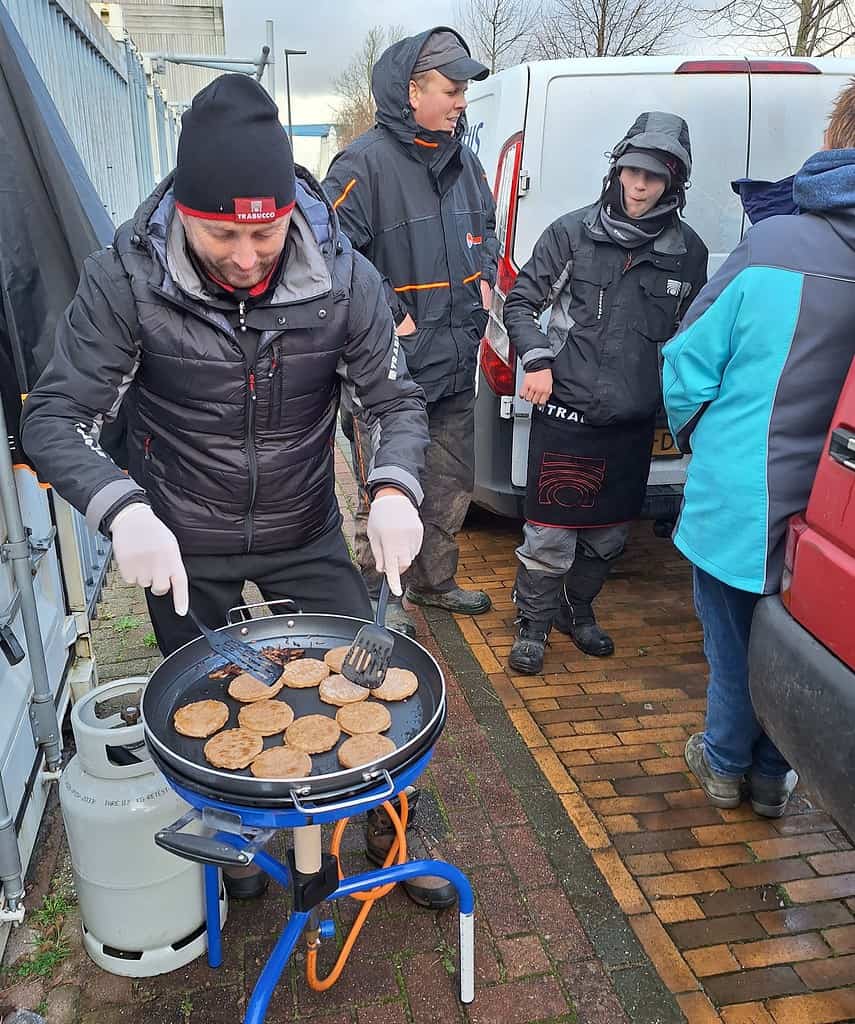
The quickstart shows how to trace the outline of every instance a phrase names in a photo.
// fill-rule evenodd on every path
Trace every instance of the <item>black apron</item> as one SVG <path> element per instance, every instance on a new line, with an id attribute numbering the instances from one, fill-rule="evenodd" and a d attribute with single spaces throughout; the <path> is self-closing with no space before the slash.
<path id="1" fill-rule="evenodd" d="M 650 465 L 655 419 L 604 426 L 587 426 L 581 413 L 550 401 L 543 408 L 533 407 L 529 445 L 525 519 L 534 525 L 574 528 L 587 528 L 614 525 L 638 518 L 644 500 Z"/>

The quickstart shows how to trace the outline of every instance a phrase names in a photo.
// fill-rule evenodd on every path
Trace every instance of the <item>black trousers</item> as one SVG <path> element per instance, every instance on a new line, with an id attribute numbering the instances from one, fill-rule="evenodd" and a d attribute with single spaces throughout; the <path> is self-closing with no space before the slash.
<path id="1" fill-rule="evenodd" d="M 228 609 L 243 604 L 242 593 L 246 581 L 255 582 L 266 601 L 287 598 L 294 600 L 301 611 L 344 615 L 371 620 L 373 616 L 367 589 L 358 570 L 354 565 L 341 531 L 337 529 L 298 549 L 262 554 L 244 554 L 228 556 L 187 556 L 184 560 L 190 582 L 190 604 L 197 616 L 209 627 L 214 628 L 226 624 Z M 171 593 L 156 597 L 146 590 L 148 609 L 160 650 L 166 656 L 197 637 L 199 633 L 190 618 L 175 615 Z"/>

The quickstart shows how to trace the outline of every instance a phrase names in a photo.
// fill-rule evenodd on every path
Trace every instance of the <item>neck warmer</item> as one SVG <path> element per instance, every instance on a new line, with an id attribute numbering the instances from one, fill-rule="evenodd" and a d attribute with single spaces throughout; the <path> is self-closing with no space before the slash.
<path id="1" fill-rule="evenodd" d="M 810 157 L 796 175 L 793 186 L 793 199 L 802 212 L 820 212 L 855 208 L 855 148 L 821 151 Z"/>
<path id="2" fill-rule="evenodd" d="M 600 209 L 600 218 L 603 228 L 612 240 L 622 247 L 632 249 L 651 242 L 656 239 L 671 221 L 678 207 L 678 196 L 674 193 L 666 193 L 655 207 L 642 217 L 633 219 L 626 211 L 623 204 L 622 186 L 617 175 L 613 175 L 603 192 Z"/>

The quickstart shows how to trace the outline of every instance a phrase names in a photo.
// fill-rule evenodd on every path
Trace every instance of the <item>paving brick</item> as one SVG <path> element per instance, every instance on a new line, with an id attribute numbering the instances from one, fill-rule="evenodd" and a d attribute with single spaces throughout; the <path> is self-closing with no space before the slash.
<path id="1" fill-rule="evenodd" d="M 849 873 L 791 882 L 784 887 L 791 901 L 798 903 L 806 903 L 824 900 L 850 897 L 855 896 L 855 873 Z"/>
<path id="2" fill-rule="evenodd" d="M 663 794 L 665 799 L 670 806 L 676 808 L 700 807 L 709 805 L 705 793 L 700 789 L 687 789 L 687 790 L 667 792 Z"/>
<path id="3" fill-rule="evenodd" d="M 639 814 L 639 822 L 645 831 L 656 831 L 668 829 L 691 828 L 702 825 L 712 825 L 721 821 L 719 811 L 712 807 L 705 807 L 682 809 L 672 809 L 659 813 Z"/>
<path id="4" fill-rule="evenodd" d="M 747 842 L 757 839 L 770 838 L 776 834 L 775 828 L 769 823 L 765 821 L 754 821 L 749 823 L 702 827 L 693 829 L 693 833 L 700 845 L 724 845 Z"/>
<path id="5" fill-rule="evenodd" d="M 743 944 L 735 944 L 731 947 L 734 955 L 742 967 L 747 968 L 764 967 L 776 964 L 793 963 L 825 957 L 829 951 L 827 946 L 819 935 L 812 933 L 802 935 L 762 940 Z"/>
<path id="6" fill-rule="evenodd" d="M 509 978 L 515 979 L 530 975 L 546 973 L 551 970 L 551 964 L 538 937 L 534 935 L 529 935 L 497 941 L 497 947 Z"/>
<path id="7" fill-rule="evenodd" d="M 611 746 L 591 750 L 591 756 L 595 762 L 614 764 L 631 761 L 635 762 L 657 757 L 661 751 L 654 745 Z"/>
<path id="8" fill-rule="evenodd" d="M 504 851 L 514 873 L 525 888 L 554 884 L 554 871 L 546 857 L 533 828 L 528 825 L 499 828 L 495 834 L 498 842 Z"/>
<path id="9" fill-rule="evenodd" d="M 668 930 L 678 947 L 682 949 L 696 948 L 707 945 L 763 938 L 766 934 L 752 915 L 740 914 L 720 918 L 691 921 L 669 925 Z"/>
<path id="10" fill-rule="evenodd" d="M 741 966 L 736 960 L 727 945 L 721 944 L 687 951 L 684 955 L 686 961 L 699 978 L 703 978 L 714 975 L 727 973 L 738 970 Z"/>
<path id="11" fill-rule="evenodd" d="M 775 827 L 780 834 L 789 835 L 804 834 L 814 832 L 829 832 L 836 827 L 832 819 L 819 810 L 803 814 L 787 814 L 774 822 Z"/>
<path id="12" fill-rule="evenodd" d="M 553 978 L 542 978 L 507 983 L 480 990 L 475 1001 L 469 1009 L 469 1018 L 472 1024 L 525 1024 L 529 1022 L 559 1016 L 568 1012 L 569 1006 L 557 980 Z"/>
<path id="13" fill-rule="evenodd" d="M 825 993 L 817 993 L 786 998 L 772 999 L 767 1006 L 777 1024 L 838 1024 L 855 1019 L 855 989 L 848 988 Z"/>
<path id="14" fill-rule="evenodd" d="M 520 708 L 509 708 L 508 714 L 526 745 L 530 748 L 548 747 L 548 741 L 537 725 L 529 712 Z"/>
<path id="15" fill-rule="evenodd" d="M 604 781 L 598 782 L 585 782 L 579 787 L 584 796 L 590 799 L 613 798 L 617 797 L 617 792 L 611 782 Z"/>
<path id="16" fill-rule="evenodd" d="M 575 793 L 578 789 L 577 783 L 570 776 L 565 767 L 551 748 L 545 748 L 531 751 L 548 782 L 557 793 Z"/>
<path id="17" fill-rule="evenodd" d="M 702 919 L 704 915 L 697 902 L 693 897 L 658 898 L 651 902 L 652 908 L 658 917 L 665 923 L 674 923 Z"/>
<path id="18" fill-rule="evenodd" d="M 768 909 L 777 905 L 778 895 L 773 888 L 766 887 L 729 890 L 723 887 L 724 891 L 698 896 L 698 902 L 707 917 L 724 916 L 737 913 L 743 913 Z"/>
<path id="19" fill-rule="evenodd" d="M 625 860 L 627 868 L 636 876 L 654 875 L 666 873 L 673 869 L 666 855 L 662 853 L 653 853 L 628 856 Z"/>
<path id="20" fill-rule="evenodd" d="M 822 932 L 823 937 L 830 947 L 838 954 L 855 953 L 855 925 L 844 926 L 844 927 L 828 929 Z"/>
<path id="21" fill-rule="evenodd" d="M 658 974 L 670 991 L 677 993 L 694 990 L 698 987 L 695 977 L 657 917 L 652 914 L 643 914 L 630 917 L 630 923 L 645 951 L 656 969 Z"/>
<path id="22" fill-rule="evenodd" d="M 721 1018 L 706 996 L 700 992 L 681 994 L 677 998 L 678 1003 L 685 1017 L 688 1024 L 721 1024 Z"/>
<path id="23" fill-rule="evenodd" d="M 829 852 L 834 849 L 833 845 L 826 834 L 810 834 L 803 836 L 796 836 L 755 841 L 749 843 L 749 847 L 756 856 L 762 860 L 776 859 L 815 853 Z"/>
<path id="24" fill-rule="evenodd" d="M 372 1006 L 360 1008 L 357 1013 L 358 1024 L 407 1024 L 406 1010 L 403 1004 L 399 1002 L 376 1004 Z"/>
<path id="25" fill-rule="evenodd" d="M 526 904 L 533 924 L 544 943 L 552 959 L 559 963 L 587 960 L 593 957 L 593 948 L 563 890 L 554 889 L 550 890 L 540 890 L 527 894 Z"/>
<path id="26" fill-rule="evenodd" d="M 629 915 L 649 912 L 650 908 L 648 903 L 638 886 L 623 863 L 616 849 L 610 849 L 594 851 L 593 856 L 595 862 L 610 888 L 622 911 Z"/>
<path id="27" fill-rule="evenodd" d="M 610 733 L 615 733 L 619 730 L 631 729 L 638 725 L 638 719 L 626 717 L 622 718 L 602 718 L 593 720 L 577 721 L 575 725 L 576 732 L 581 735 L 587 734 Z"/>
<path id="28" fill-rule="evenodd" d="M 668 860 L 675 870 L 681 871 L 715 867 L 719 868 L 752 861 L 750 853 L 744 845 L 731 845 L 706 848 L 699 848 L 669 851 L 667 855 Z"/>
<path id="29" fill-rule="evenodd" d="M 855 850 L 809 856 L 808 863 L 819 875 L 837 874 L 847 872 L 855 872 Z"/>
<path id="30" fill-rule="evenodd" d="M 603 825 L 610 834 L 614 835 L 630 833 L 637 833 L 641 831 L 641 827 L 637 819 L 630 815 L 617 815 L 613 816 L 606 816 L 602 818 Z"/>
<path id="31" fill-rule="evenodd" d="M 584 750 L 589 751 L 597 748 L 614 747 L 619 746 L 613 734 L 593 734 L 582 736 L 570 736 L 556 737 L 552 739 L 552 748 L 559 752 Z"/>
<path id="32" fill-rule="evenodd" d="M 795 970 L 810 989 L 815 990 L 848 986 L 855 986 L 855 955 L 848 955 L 802 964 L 797 964 Z"/>
<path id="33" fill-rule="evenodd" d="M 615 790 L 622 795 L 650 794 L 655 793 L 667 793 L 673 791 L 685 791 L 693 788 L 686 775 L 681 773 L 673 773 L 650 778 L 641 776 L 620 780 L 615 783 Z"/>
<path id="34" fill-rule="evenodd" d="M 773 884 L 814 877 L 814 873 L 807 863 L 797 859 L 790 859 L 781 861 L 768 861 L 763 863 L 742 865 L 723 869 L 723 873 L 732 885 L 738 888 L 760 885 Z"/>
<path id="35" fill-rule="evenodd" d="M 641 888 L 648 897 L 653 898 L 667 896 L 683 896 L 715 892 L 726 887 L 727 883 L 720 871 L 713 869 L 706 869 L 698 871 L 682 872 L 675 872 L 665 875 L 648 877 L 640 879 Z"/>
<path id="36" fill-rule="evenodd" d="M 563 805 L 581 838 L 589 849 L 602 849 L 607 847 L 610 843 L 608 836 L 582 797 L 577 794 L 562 794 L 560 798 Z"/>
<path id="37" fill-rule="evenodd" d="M 648 760 L 642 762 L 642 767 L 645 772 L 651 775 L 669 774 L 678 771 L 685 762 L 682 757 L 664 757 L 656 759 Z"/>
<path id="38" fill-rule="evenodd" d="M 724 1024 L 775 1024 L 774 1020 L 761 1003 L 753 1002 L 722 1008 L 721 1019 Z"/>
<path id="39" fill-rule="evenodd" d="M 739 972 L 734 974 L 711 977 L 705 980 L 705 989 L 714 1002 L 720 1005 L 766 999 L 777 996 L 801 993 L 805 991 L 805 985 L 790 966 L 775 966 L 767 968 Z"/>
<path id="40" fill-rule="evenodd" d="M 407 993 L 414 1024 L 435 1024 L 440 1021 L 457 1022 L 462 1018 L 461 1005 L 452 980 L 444 968 L 438 955 L 434 952 L 420 954 L 404 961 L 403 971 Z"/>
<path id="41" fill-rule="evenodd" d="M 773 935 L 806 931 L 847 924 L 853 921 L 852 915 L 841 902 L 827 902 L 810 905 L 788 908 L 757 914 L 757 919 L 768 933 Z"/>
<path id="42" fill-rule="evenodd" d="M 470 871 L 469 876 L 477 896 L 479 910 L 486 918 L 494 935 L 498 937 L 528 931 L 528 919 L 519 890 L 509 871 L 500 867 L 482 867 Z"/>
<path id="43" fill-rule="evenodd" d="M 560 753 L 559 758 L 562 763 L 568 768 L 573 769 L 594 764 L 593 756 L 587 751 L 570 751 Z M 582 777 L 574 772 L 580 778 Z"/>

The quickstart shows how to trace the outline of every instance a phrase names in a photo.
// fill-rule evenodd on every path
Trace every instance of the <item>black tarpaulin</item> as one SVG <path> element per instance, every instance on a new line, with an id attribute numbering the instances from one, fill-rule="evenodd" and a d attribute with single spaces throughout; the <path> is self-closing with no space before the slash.
<path id="1" fill-rule="evenodd" d="M 55 325 L 75 292 L 84 257 L 111 242 L 115 228 L 91 181 L 39 73 L 5 7 L 0 2 L 0 386 L 15 462 L 25 462 L 17 435 L 22 395 L 31 389 L 53 352 Z"/>

